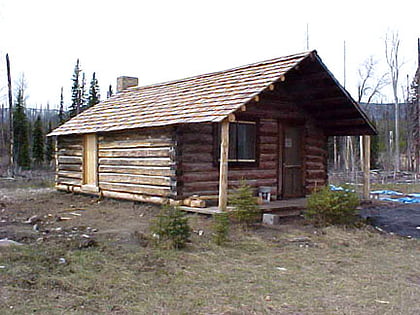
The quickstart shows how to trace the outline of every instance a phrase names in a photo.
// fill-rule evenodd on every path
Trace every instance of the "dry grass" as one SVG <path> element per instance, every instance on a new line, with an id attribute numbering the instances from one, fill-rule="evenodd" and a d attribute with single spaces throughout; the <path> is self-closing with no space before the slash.
<path id="1" fill-rule="evenodd" d="M 1 248 L 0 264 L 6 267 L 0 270 L 1 292 L 0 313 L 25 314 L 35 312 L 45 314 L 57 313 L 92 314 L 272 314 L 420 314 L 420 250 L 419 241 L 378 234 L 369 228 L 359 229 L 344 229 L 332 227 L 320 230 L 300 226 L 276 229 L 261 228 L 247 233 L 234 231 L 233 240 L 223 247 L 218 247 L 211 242 L 208 227 L 208 220 L 195 216 L 191 219 L 193 226 L 204 228 L 204 236 L 194 235 L 192 242 L 184 251 L 167 251 L 131 244 L 118 245 L 102 242 L 99 246 L 80 250 L 58 243 L 28 245 L 14 248 Z M 67 264 L 58 263 L 60 257 L 65 257 Z"/>

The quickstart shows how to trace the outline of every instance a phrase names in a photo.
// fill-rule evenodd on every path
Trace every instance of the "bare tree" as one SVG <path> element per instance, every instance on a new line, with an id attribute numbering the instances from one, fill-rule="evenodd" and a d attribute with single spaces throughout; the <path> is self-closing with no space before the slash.
<path id="1" fill-rule="evenodd" d="M 395 158 L 394 171 L 400 171 L 400 159 L 399 136 L 399 115 L 398 92 L 398 87 L 399 75 L 400 69 L 402 65 L 399 59 L 399 53 L 400 41 L 399 37 L 398 32 L 387 32 L 385 40 L 385 51 L 386 59 L 389 69 L 389 73 L 392 85 L 394 101 L 395 111 L 395 151 L 394 149 Z"/>
<path id="2" fill-rule="evenodd" d="M 360 81 L 358 85 L 358 101 L 359 103 L 363 101 L 367 105 L 371 103 L 372 99 L 373 99 L 382 95 L 381 91 L 385 86 L 389 84 L 388 75 L 387 73 L 378 76 L 376 73 L 376 69 L 379 62 L 372 57 L 374 56 L 371 56 L 365 60 L 358 72 Z"/>

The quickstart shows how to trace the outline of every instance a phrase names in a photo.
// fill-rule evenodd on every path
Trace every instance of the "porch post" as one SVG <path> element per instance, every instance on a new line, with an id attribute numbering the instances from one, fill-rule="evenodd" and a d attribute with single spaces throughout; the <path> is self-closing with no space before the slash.
<path id="1" fill-rule="evenodd" d="M 370 136 L 362 136 L 363 144 L 363 178 L 364 176 L 363 185 L 363 198 L 365 199 L 369 199 L 370 197 Z"/>
<path id="2" fill-rule="evenodd" d="M 228 177 L 228 163 L 229 141 L 229 119 L 227 118 L 221 122 L 221 133 L 220 142 L 221 140 L 220 149 L 220 161 L 219 184 L 219 195 L 218 204 L 219 210 L 224 211 L 226 210 L 227 204 Z"/>

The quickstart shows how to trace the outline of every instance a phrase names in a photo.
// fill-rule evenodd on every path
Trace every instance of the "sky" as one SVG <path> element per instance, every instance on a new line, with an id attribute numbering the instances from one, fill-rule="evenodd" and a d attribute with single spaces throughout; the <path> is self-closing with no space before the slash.
<path id="1" fill-rule="evenodd" d="M 363 63 L 370 55 L 378 60 L 377 75 L 386 72 L 384 40 L 387 33 L 398 32 L 400 38 L 401 82 L 406 84 L 406 75 L 412 78 L 417 67 L 417 39 L 420 35 L 420 1 L 405 0 L 393 1 L 384 0 L 322 1 L 244 0 L 204 1 L 174 0 L 170 1 L 90 0 L 55 1 L 45 0 L 0 0 L 0 104 L 7 104 L 7 83 L 5 65 L 5 53 L 10 55 L 13 83 L 24 73 L 27 84 L 27 107 L 58 107 L 62 86 L 66 105 L 70 104 L 71 78 L 78 57 L 89 83 L 94 71 L 99 81 L 102 99 L 111 83 L 115 92 L 116 78 L 122 75 L 139 77 L 139 86 L 178 79 L 200 74 L 217 71 L 307 50 L 307 41 L 310 50 L 315 49 L 328 68 L 340 82 L 344 85 L 344 41 L 346 49 L 346 89 L 357 99 L 358 71 Z M 382 100 L 391 102 L 391 92 L 387 90 Z"/>

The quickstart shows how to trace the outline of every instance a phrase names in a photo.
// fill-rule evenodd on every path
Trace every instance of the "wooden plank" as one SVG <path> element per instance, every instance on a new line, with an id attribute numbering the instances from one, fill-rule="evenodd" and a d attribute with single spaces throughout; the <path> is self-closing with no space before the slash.
<path id="1" fill-rule="evenodd" d="M 229 142 L 229 121 L 230 120 L 226 119 L 221 122 L 221 133 L 220 156 L 219 187 L 219 197 L 218 204 L 219 210 L 224 211 L 226 210 L 228 198 L 228 191 L 227 193 L 228 185 L 228 164 Z"/>
<path id="2" fill-rule="evenodd" d="M 110 165 L 131 166 L 171 166 L 173 163 L 169 157 L 154 157 L 156 158 L 147 157 L 141 158 L 132 157 L 128 158 L 99 158 L 99 164 L 100 166 L 105 165 Z"/>
<path id="3" fill-rule="evenodd" d="M 168 157 L 170 156 L 169 152 L 171 147 L 159 147 L 157 148 L 146 148 L 124 149 L 103 149 L 99 150 L 99 158 L 110 157 Z"/>
<path id="4" fill-rule="evenodd" d="M 183 163 L 187 162 L 202 163 L 204 162 L 213 163 L 214 158 L 213 153 L 214 152 L 209 153 L 209 152 L 202 153 L 198 152 L 190 153 L 185 153 L 183 152 L 181 159 Z"/>
<path id="5" fill-rule="evenodd" d="M 121 183 L 138 184 L 146 185 L 165 186 L 169 187 L 171 183 L 171 177 L 159 176 L 136 175 L 130 174 L 126 174 L 104 173 L 99 173 L 99 182 Z"/>
<path id="6" fill-rule="evenodd" d="M 59 154 L 58 159 L 58 163 L 61 164 L 82 164 L 82 157 L 76 156 L 60 156 Z"/>
<path id="7" fill-rule="evenodd" d="M 83 184 L 97 186 L 98 182 L 98 157 L 97 142 L 97 138 L 96 134 L 86 134 L 84 137 L 84 144 L 85 148 L 84 153 L 83 176 Z"/>
<path id="8" fill-rule="evenodd" d="M 133 184 L 111 183 L 107 182 L 100 182 L 99 185 L 100 189 L 105 190 L 121 192 L 133 193 L 140 194 L 156 196 L 166 197 L 170 195 L 170 187 L 160 186 L 145 185 Z"/>
<path id="9" fill-rule="evenodd" d="M 105 165 L 99 165 L 99 173 L 110 173 L 127 174 L 140 175 L 161 176 L 175 176 L 175 171 L 171 167 L 147 166 L 133 166 Z"/>

